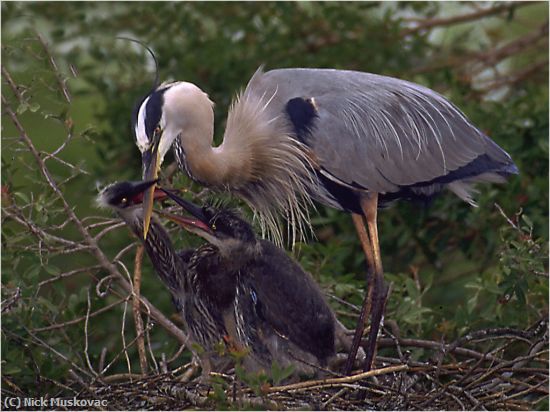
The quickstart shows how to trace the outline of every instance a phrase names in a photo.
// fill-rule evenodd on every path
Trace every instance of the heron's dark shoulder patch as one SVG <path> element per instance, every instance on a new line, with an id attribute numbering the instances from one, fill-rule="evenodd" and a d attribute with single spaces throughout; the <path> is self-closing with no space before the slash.
<path id="1" fill-rule="evenodd" d="M 288 101 L 286 105 L 286 111 L 293 125 L 296 134 L 299 139 L 306 143 L 308 138 L 311 133 L 314 126 L 315 120 L 318 116 L 318 112 L 314 98 L 307 98 L 297 97 L 299 98 L 294 98 Z"/>

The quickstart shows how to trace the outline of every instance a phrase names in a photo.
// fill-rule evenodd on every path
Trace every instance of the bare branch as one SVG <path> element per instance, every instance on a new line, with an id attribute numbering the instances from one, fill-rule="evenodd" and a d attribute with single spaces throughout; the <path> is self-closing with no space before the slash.
<path id="1" fill-rule="evenodd" d="M 416 33 L 423 30 L 427 30 L 435 27 L 444 26 L 448 26 L 473 21 L 489 16 L 496 15 L 536 3 L 537 2 L 526 1 L 524 2 L 513 2 L 497 5 L 486 9 L 482 9 L 471 13 L 449 17 L 443 18 L 434 18 L 421 21 L 414 27 L 405 29 L 400 32 L 401 37 Z"/>
<path id="2" fill-rule="evenodd" d="M 375 376 L 408 370 L 409 369 L 408 365 L 399 365 L 378 369 L 376 369 L 354 375 L 338 378 L 333 378 L 303 382 L 282 386 L 277 386 L 269 388 L 269 392 L 292 391 L 315 387 L 316 388 L 338 384 L 356 382 L 370 377 Z"/>
<path id="3" fill-rule="evenodd" d="M 141 278 L 141 267 L 144 250 L 143 244 L 137 247 L 134 263 L 133 290 L 132 298 L 133 308 L 133 313 L 136 330 L 136 335 L 141 337 L 137 340 L 137 345 L 141 370 L 142 374 L 146 374 L 148 369 L 147 360 L 145 349 L 145 344 L 143 336 L 143 321 L 140 312 L 140 300 Z"/>
<path id="4" fill-rule="evenodd" d="M 87 317 L 90 318 L 100 314 L 106 312 L 122 303 L 126 299 L 121 299 L 114 302 L 97 310 L 97 311 L 93 312 L 86 316 L 84 316 L 65 322 L 57 324 L 53 324 L 49 326 L 33 329 L 33 332 L 43 332 L 55 330 L 64 328 L 71 325 L 77 324 L 81 322 L 86 320 Z"/>
<path id="5" fill-rule="evenodd" d="M 70 93 L 66 85 L 66 81 L 64 80 L 62 75 L 53 57 L 45 40 L 39 32 L 35 31 L 36 36 L 43 48 L 48 58 L 50 64 L 57 80 L 59 88 L 62 92 L 65 99 L 70 105 L 71 99 Z"/>
<path id="6" fill-rule="evenodd" d="M 31 140 L 21 124 L 16 114 L 2 93 L 1 99 L 6 112 L 14 125 L 20 134 L 20 139 L 25 143 L 35 160 L 40 170 L 50 187 L 60 200 L 65 211 L 68 217 L 75 225 L 77 229 L 81 234 L 90 251 L 106 271 L 116 276 L 123 287 L 128 293 L 132 293 L 132 287 L 114 265 L 112 264 L 99 247 L 96 240 L 92 237 L 78 218 L 62 194 Z M 185 334 L 146 299 L 142 298 L 141 300 L 148 308 L 151 312 L 152 316 L 166 329 L 183 343 L 187 343 L 187 338 Z"/>

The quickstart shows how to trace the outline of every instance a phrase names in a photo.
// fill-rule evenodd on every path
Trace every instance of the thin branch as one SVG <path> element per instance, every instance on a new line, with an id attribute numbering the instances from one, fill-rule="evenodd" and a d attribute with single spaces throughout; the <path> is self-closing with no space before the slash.
<path id="1" fill-rule="evenodd" d="M 111 226 L 107 227 L 94 236 L 94 238 L 96 241 L 100 240 L 103 236 L 110 232 L 119 228 L 124 227 L 126 226 L 124 222 L 120 221 Z"/>
<path id="2" fill-rule="evenodd" d="M 19 121 L 18 117 L 2 93 L 1 97 L 5 110 L 12 122 L 20 134 L 20 138 L 28 147 L 38 166 L 40 171 L 53 191 L 59 198 L 68 217 L 75 225 L 89 247 L 90 251 L 95 257 L 105 270 L 117 277 L 122 286 L 128 293 L 132 293 L 132 287 L 114 265 L 109 260 L 100 248 L 96 240 L 91 236 L 68 203 L 54 180 L 28 135 Z M 161 325 L 182 343 L 187 343 L 187 338 L 185 333 L 175 325 L 145 298 L 141 297 L 141 301 L 150 309 L 152 315 L 158 322 Z"/>
<path id="3" fill-rule="evenodd" d="M 526 1 L 524 2 L 515 2 L 507 3 L 484 9 L 471 13 L 441 18 L 434 18 L 421 21 L 414 27 L 402 30 L 399 34 L 402 37 L 439 26 L 448 26 L 478 20 L 487 16 L 496 15 L 536 3 L 537 2 Z"/>
<path id="4" fill-rule="evenodd" d="M 3 208 L 2 210 L 5 215 L 18 223 L 27 227 L 31 233 L 32 233 L 40 240 L 44 240 L 49 239 L 56 242 L 61 243 L 64 247 L 68 247 L 81 248 L 82 245 L 74 241 L 59 237 L 45 231 L 41 228 L 29 220 L 24 217 L 20 214 L 12 213 L 9 208 Z"/>
<path id="5" fill-rule="evenodd" d="M 71 325 L 77 324 L 81 322 L 86 320 L 86 317 L 90 318 L 100 314 L 109 310 L 112 308 L 117 306 L 127 299 L 121 299 L 117 301 L 99 309 L 97 311 L 93 312 L 86 316 L 79 317 L 66 322 L 50 325 L 46 327 L 36 328 L 31 331 L 36 332 L 43 332 L 55 330 L 64 328 Z"/>
<path id="6" fill-rule="evenodd" d="M 494 65 L 499 61 L 512 55 L 516 54 L 536 45 L 539 40 L 548 38 L 548 20 L 536 30 L 524 36 L 509 42 L 501 46 L 488 51 L 475 54 L 476 59 L 483 62 L 487 65 Z"/>
<path id="7" fill-rule="evenodd" d="M 94 376 L 98 376 L 97 372 L 94 370 L 90 360 L 88 352 L 89 342 L 88 325 L 90 316 L 91 306 L 90 291 L 88 287 L 87 294 L 87 310 L 85 318 L 84 329 L 85 344 L 84 351 L 87 366 Z"/>
<path id="8" fill-rule="evenodd" d="M 43 48 L 48 58 L 48 60 L 52 68 L 58 83 L 59 88 L 62 92 L 65 99 L 70 105 L 71 101 L 71 97 L 68 89 L 64 80 L 55 60 L 52 55 L 46 42 L 39 32 L 35 31 L 36 36 Z"/>
<path id="9" fill-rule="evenodd" d="M 44 155 L 44 161 L 51 159 L 55 160 L 60 163 L 75 171 L 76 172 L 81 173 L 86 175 L 90 175 L 91 174 L 87 171 L 62 159 L 55 155 L 57 151 L 53 153 L 43 152 L 40 153 Z M 62 149 L 69 140 L 69 137 L 68 139 L 56 150 L 62 150 Z M 72 176 L 68 178 L 72 178 Z"/>
<path id="10" fill-rule="evenodd" d="M 137 340 L 137 345 L 139 357 L 141 372 L 145 375 L 148 369 L 147 360 L 145 349 L 145 344 L 143 336 L 143 322 L 140 311 L 140 299 L 141 277 L 142 270 L 141 269 L 144 250 L 143 244 L 137 247 L 134 263 L 133 290 L 132 298 L 133 310 L 133 314 L 136 331 L 136 335 L 141 337 Z"/>
<path id="11" fill-rule="evenodd" d="M 80 268 L 66 272 L 63 273 L 52 278 L 45 280 L 41 282 L 37 285 L 37 290 L 35 294 L 36 295 L 37 295 L 41 287 L 50 283 L 52 283 L 65 278 L 78 274 L 78 273 L 87 272 L 99 269 L 101 267 L 98 265 L 94 265 L 96 266 L 92 266 Z"/>
<path id="12" fill-rule="evenodd" d="M 300 382 L 299 383 L 281 386 L 277 386 L 269 388 L 269 393 L 302 389 L 332 385 L 344 383 L 351 383 L 371 377 L 386 374 L 409 370 L 409 365 L 398 365 L 377 369 L 376 369 L 354 375 L 338 378 L 333 378 Z"/>
<path id="13" fill-rule="evenodd" d="M 532 64 L 525 68 L 502 77 L 498 77 L 482 84 L 481 87 L 485 92 L 492 90 L 497 89 L 504 86 L 511 86 L 516 84 L 530 77 L 536 73 L 548 67 L 549 60 L 547 59 L 542 60 L 542 61 Z"/>
<path id="14" fill-rule="evenodd" d="M 8 84 L 12 90 L 15 96 L 19 102 L 23 102 L 24 100 L 22 95 L 19 90 L 19 88 L 16 84 L 11 76 L 2 64 L 1 69 L 1 71 Z"/>

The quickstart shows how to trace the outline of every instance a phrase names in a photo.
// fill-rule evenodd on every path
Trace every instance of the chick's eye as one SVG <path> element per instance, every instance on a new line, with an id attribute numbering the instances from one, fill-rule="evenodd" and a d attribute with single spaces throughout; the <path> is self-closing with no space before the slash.
<path id="1" fill-rule="evenodd" d="M 123 204 L 127 204 L 128 203 L 128 199 L 125 197 L 121 199 L 121 203 Z"/>
<path id="2" fill-rule="evenodd" d="M 154 130 L 154 136 L 156 136 L 160 135 L 162 130 L 160 126 L 161 125 L 157 125 L 155 129 Z"/>
<path id="3" fill-rule="evenodd" d="M 211 226 L 212 231 L 213 230 L 216 230 L 216 225 L 214 222 Z"/>

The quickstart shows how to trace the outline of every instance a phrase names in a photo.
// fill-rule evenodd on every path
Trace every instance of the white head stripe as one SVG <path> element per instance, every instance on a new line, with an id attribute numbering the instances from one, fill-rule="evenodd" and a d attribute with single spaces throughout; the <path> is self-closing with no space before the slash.
<path id="1" fill-rule="evenodd" d="M 149 145 L 149 139 L 147 135 L 145 126 L 146 112 L 146 107 L 150 97 L 149 95 L 143 102 L 140 106 L 135 127 L 135 131 L 136 143 L 142 153 Z"/>

